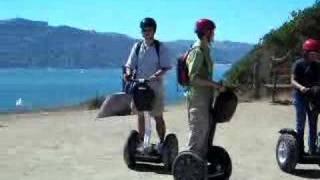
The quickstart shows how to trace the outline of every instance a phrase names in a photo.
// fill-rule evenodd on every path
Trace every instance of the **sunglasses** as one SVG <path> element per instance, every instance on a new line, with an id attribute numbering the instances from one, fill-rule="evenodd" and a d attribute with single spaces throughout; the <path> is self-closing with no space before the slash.
<path id="1" fill-rule="evenodd" d="M 311 55 L 320 55 L 320 51 L 313 51 L 308 53 Z"/>
<path id="2" fill-rule="evenodd" d="M 153 31 L 153 28 L 143 28 L 141 31 L 142 33 L 151 32 Z"/>

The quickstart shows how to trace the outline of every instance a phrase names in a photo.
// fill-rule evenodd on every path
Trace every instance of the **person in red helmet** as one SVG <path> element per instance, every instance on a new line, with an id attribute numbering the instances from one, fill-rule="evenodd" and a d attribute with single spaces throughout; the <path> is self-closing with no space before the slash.
<path id="1" fill-rule="evenodd" d="M 207 149 L 208 143 L 210 120 L 211 120 L 209 110 L 213 101 L 214 89 L 217 89 L 224 92 L 224 87 L 218 83 L 212 80 L 213 72 L 213 64 L 212 57 L 210 57 L 210 46 L 213 41 L 214 37 L 214 32 L 216 27 L 214 22 L 208 19 L 201 19 L 196 22 L 195 27 L 195 32 L 198 38 L 198 39 L 194 44 L 187 58 L 187 62 L 189 79 L 189 85 L 187 91 L 187 102 L 189 127 L 190 133 L 188 143 L 188 149 L 196 153 L 201 157 L 206 158 Z"/>
<path id="2" fill-rule="evenodd" d="M 299 153 L 304 153 L 304 132 L 305 126 L 306 116 L 308 116 L 309 130 L 309 153 L 312 154 L 316 153 L 317 126 L 317 119 L 318 114 L 312 111 L 306 98 L 306 92 L 308 92 L 312 86 L 319 85 L 320 79 L 319 75 L 320 71 L 318 63 L 320 60 L 320 41 L 313 39 L 307 39 L 303 44 L 303 58 L 296 61 L 293 65 L 291 78 L 291 82 L 294 88 L 293 96 L 294 98 L 294 104 L 296 112 L 296 124 L 297 138 L 300 145 Z"/>

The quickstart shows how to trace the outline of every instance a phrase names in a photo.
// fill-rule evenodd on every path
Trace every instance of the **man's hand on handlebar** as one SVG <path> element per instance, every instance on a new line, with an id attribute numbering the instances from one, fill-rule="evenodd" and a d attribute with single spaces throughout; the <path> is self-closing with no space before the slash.
<path id="1" fill-rule="evenodd" d="M 132 79 L 132 74 L 126 74 L 125 72 L 124 76 L 124 80 L 127 81 L 133 80 Z"/>
<path id="2" fill-rule="evenodd" d="M 160 79 L 160 77 L 156 75 L 153 75 L 149 77 L 149 81 L 156 81 Z"/>
<path id="3" fill-rule="evenodd" d="M 303 87 L 299 90 L 303 93 L 305 93 L 309 90 L 311 89 L 309 88 Z"/>

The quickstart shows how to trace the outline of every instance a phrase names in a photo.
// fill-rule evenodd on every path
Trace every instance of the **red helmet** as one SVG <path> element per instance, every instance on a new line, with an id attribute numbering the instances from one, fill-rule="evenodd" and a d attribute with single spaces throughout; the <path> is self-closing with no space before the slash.
<path id="1" fill-rule="evenodd" d="M 210 30 L 212 30 L 216 28 L 215 23 L 212 21 L 208 19 L 201 19 L 197 21 L 195 27 L 195 32 L 198 33 L 205 33 L 205 31 Z"/>
<path id="2" fill-rule="evenodd" d="M 320 41 L 318 40 L 312 39 L 308 39 L 304 42 L 303 46 L 303 50 L 306 51 L 319 51 L 320 49 Z"/>

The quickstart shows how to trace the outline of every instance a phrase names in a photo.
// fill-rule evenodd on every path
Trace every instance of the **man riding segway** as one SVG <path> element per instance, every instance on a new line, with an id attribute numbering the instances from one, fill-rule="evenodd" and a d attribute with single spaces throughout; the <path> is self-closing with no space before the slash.
<path id="1" fill-rule="evenodd" d="M 317 90 L 320 84 L 320 68 L 319 64 L 320 58 L 320 40 L 308 39 L 303 44 L 303 58 L 298 60 L 294 63 L 292 71 L 291 82 L 294 88 L 293 96 L 294 98 L 294 105 L 296 112 L 296 131 L 289 129 L 283 129 L 280 131 L 281 135 L 278 141 L 276 153 L 278 163 L 281 169 L 287 172 L 291 172 L 295 167 L 297 163 L 320 163 L 320 158 L 318 148 L 316 144 L 317 138 L 317 122 L 319 112 L 312 102 L 313 99 L 319 101 L 320 99 L 315 99 L 317 96 Z M 309 131 L 309 146 L 308 153 L 305 152 L 304 147 L 304 131 L 305 129 L 306 117 L 308 117 Z"/>
<path id="2" fill-rule="evenodd" d="M 125 67 L 127 68 L 124 76 L 127 82 L 134 81 L 134 83 L 131 94 L 132 94 L 135 107 L 138 111 L 138 132 L 135 130 L 132 131 L 126 143 L 124 151 L 124 158 L 126 163 L 130 168 L 135 166 L 136 161 L 162 163 L 169 169 L 178 151 L 178 140 L 174 134 L 168 134 L 166 137 L 166 129 L 165 122 L 163 118 L 164 104 L 164 93 L 163 76 L 171 67 L 171 65 L 167 50 L 164 44 L 154 39 L 154 37 L 157 27 L 156 21 L 153 18 L 147 17 L 140 22 L 140 26 L 143 37 L 143 40 L 134 44 Z M 159 142 L 156 144 L 150 144 L 151 132 L 151 117 L 156 121 L 156 128 L 159 138 Z"/>

